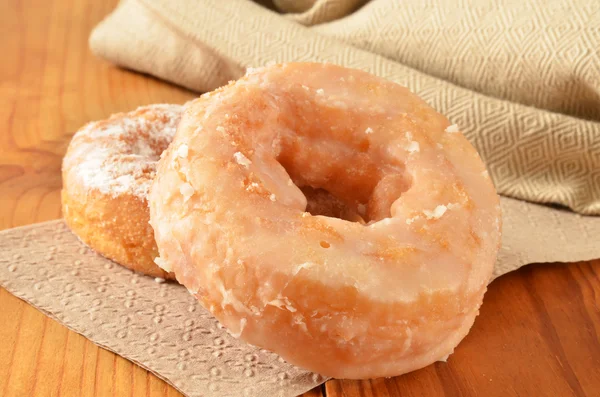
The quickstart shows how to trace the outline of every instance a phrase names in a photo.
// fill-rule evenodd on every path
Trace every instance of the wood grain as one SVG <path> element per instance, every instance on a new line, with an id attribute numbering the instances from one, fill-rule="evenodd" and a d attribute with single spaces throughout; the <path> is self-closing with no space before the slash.
<path id="1" fill-rule="evenodd" d="M 4 57 L 0 65 L 0 229 L 52 219 L 60 217 L 60 164 L 71 135 L 84 123 L 145 104 L 161 102 L 183 103 L 195 94 L 146 76 L 119 69 L 93 57 L 86 46 L 91 28 L 115 7 L 116 0 L 98 2 L 73 0 L 6 0 L 0 3 L 0 50 Z M 366 381 L 332 381 L 303 395 L 307 397 L 430 396 L 599 396 L 600 383 L 600 260 L 586 263 L 533 265 L 502 277 L 492 284 L 473 330 L 446 363 L 438 363 L 404 376 Z M 181 396 L 177 391 L 147 371 L 70 331 L 0 288 L 0 396 Z"/>
<path id="2" fill-rule="evenodd" d="M 332 381 L 327 384 L 327 396 L 446 396 L 598 396 L 600 387 L 600 261 L 572 264 L 549 264 L 531 265 L 504 276 L 493 282 L 486 295 L 481 312 L 471 332 L 446 363 L 438 363 L 407 375 L 390 379 L 366 381 Z"/>

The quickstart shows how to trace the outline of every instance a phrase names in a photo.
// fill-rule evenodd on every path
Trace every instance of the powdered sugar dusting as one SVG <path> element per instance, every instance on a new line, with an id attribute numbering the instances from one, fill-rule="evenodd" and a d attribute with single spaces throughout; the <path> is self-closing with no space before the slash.
<path id="1" fill-rule="evenodd" d="M 138 108 L 134 112 L 117 114 L 106 120 L 89 123 L 77 132 L 74 136 L 63 164 L 63 168 L 73 175 L 88 189 L 93 189 L 114 197 L 124 194 L 131 194 L 140 198 L 146 198 L 156 171 L 156 164 L 162 152 L 168 147 L 174 136 L 182 111 L 182 105 L 157 104 Z"/>

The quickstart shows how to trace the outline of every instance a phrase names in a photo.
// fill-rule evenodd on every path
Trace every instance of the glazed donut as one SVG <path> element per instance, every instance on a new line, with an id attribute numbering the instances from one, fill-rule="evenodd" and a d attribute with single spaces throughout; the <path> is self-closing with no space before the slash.
<path id="1" fill-rule="evenodd" d="M 172 140 L 181 114 L 181 105 L 152 105 L 139 108 L 132 112 L 113 115 L 109 119 L 90 123 L 81 128 L 73 137 L 63 161 L 62 211 L 67 224 L 83 242 L 99 253 L 132 270 L 163 279 L 174 277 L 155 265 L 154 260 L 158 256 L 152 228 L 149 224 L 149 216 L 147 199 L 150 186 L 155 174 L 157 160 Z"/>
<path id="2" fill-rule="evenodd" d="M 248 342 L 276 352 L 289 362 L 337 378 L 368 378 L 397 375 L 426 366 L 449 355 L 472 326 L 491 275 L 500 241 L 500 210 L 498 196 L 478 154 L 461 133 L 442 116 L 406 88 L 364 72 L 327 64 L 288 63 L 250 71 L 245 77 L 186 105 L 175 139 L 159 163 L 150 198 L 150 214 L 160 255 L 159 265 L 172 272 L 230 332 Z M 318 196 L 316 209 L 326 215 L 307 212 L 306 193 Z"/>

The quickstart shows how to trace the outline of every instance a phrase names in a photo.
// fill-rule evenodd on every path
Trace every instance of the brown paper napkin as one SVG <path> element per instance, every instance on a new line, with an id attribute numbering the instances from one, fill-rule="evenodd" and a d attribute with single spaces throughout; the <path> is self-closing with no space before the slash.
<path id="1" fill-rule="evenodd" d="M 148 369 L 188 396 L 250 397 L 263 396 L 292 397 L 309 390 L 323 382 L 325 378 L 290 365 L 275 354 L 244 343 L 230 336 L 218 322 L 181 286 L 175 283 L 158 283 L 152 278 L 136 274 L 92 252 L 71 233 L 62 219 L 0 232 L 0 285 L 16 296 L 27 301 L 51 317 L 96 343 Z"/>
<path id="2" fill-rule="evenodd" d="M 62 219 L 0 232 L 0 286 L 35 306 L 53 318 L 97 344 L 141 365 L 168 382 L 188 396 L 222 397 L 229 396 L 294 396 L 311 389 L 327 379 L 287 364 L 275 354 L 246 344 L 230 336 L 210 314 L 202 308 L 183 286 L 173 283 L 158 284 L 150 277 L 138 275 L 92 252 L 71 233 Z M 494 278 L 528 263 L 552 261 L 579 261 L 600 257 L 600 244 L 588 243 L 600 235 L 600 219 L 567 212 L 561 213 L 546 207 L 503 197 L 501 201 L 505 218 L 510 219 L 494 274 Z"/>

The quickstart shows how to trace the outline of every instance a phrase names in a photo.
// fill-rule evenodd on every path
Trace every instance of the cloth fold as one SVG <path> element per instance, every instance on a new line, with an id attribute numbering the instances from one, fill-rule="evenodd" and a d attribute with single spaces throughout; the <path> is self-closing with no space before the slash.
<path id="1" fill-rule="evenodd" d="M 301 61 L 329 62 L 365 70 L 408 87 L 459 126 L 481 155 L 500 194 L 531 202 L 560 204 L 583 214 L 600 215 L 600 122 L 600 52 L 600 4 L 568 0 L 510 2 L 500 7 L 490 0 L 475 0 L 460 6 L 449 0 L 407 1 L 381 0 L 370 2 L 345 17 L 308 27 L 294 21 L 312 12 L 321 16 L 305 23 L 318 23 L 354 10 L 363 3 L 353 0 L 319 0 L 293 9 L 286 0 L 275 2 L 284 11 L 293 11 L 282 15 L 247 0 L 204 0 L 126 0 L 91 33 L 90 46 L 95 53 L 117 64 L 154 75 L 199 91 L 212 90 L 241 75 L 246 67 L 263 65 L 272 62 Z"/>

